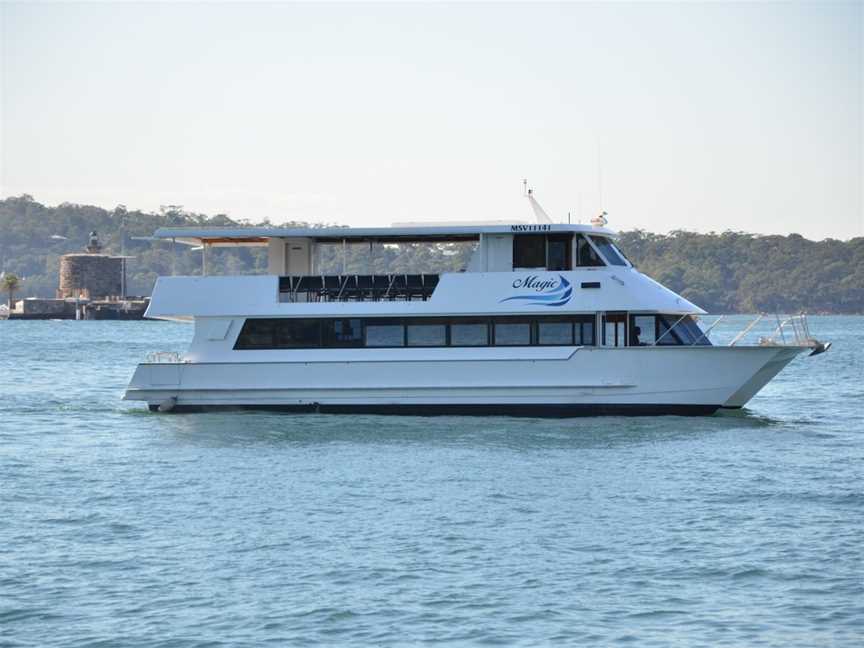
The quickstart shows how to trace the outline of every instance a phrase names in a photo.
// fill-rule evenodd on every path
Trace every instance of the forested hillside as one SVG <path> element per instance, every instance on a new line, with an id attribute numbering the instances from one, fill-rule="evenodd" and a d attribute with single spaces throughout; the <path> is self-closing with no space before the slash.
<path id="1" fill-rule="evenodd" d="M 864 239 L 811 241 L 795 234 L 784 236 L 760 236 L 737 232 L 702 234 L 683 231 L 662 235 L 639 231 L 622 232 L 620 246 L 639 269 L 711 312 L 797 312 L 864 313 Z M 13 272 L 23 279 L 21 296 L 54 296 L 60 255 L 84 250 L 90 230 L 97 230 L 107 252 L 119 254 L 124 231 L 126 253 L 135 257 L 128 265 L 129 294 L 149 295 L 157 275 L 171 273 L 172 256 L 169 244 L 132 238 L 150 236 L 160 226 L 204 225 L 221 226 L 240 224 L 224 215 L 208 216 L 186 212 L 179 206 L 165 206 L 157 213 L 126 210 L 123 206 L 109 211 L 98 207 L 65 203 L 54 207 L 44 206 L 27 195 L 0 200 L 0 271 Z M 370 253 L 367 246 L 355 246 L 349 252 L 348 271 L 404 271 L 416 266 L 421 271 L 458 270 L 466 265 L 470 251 L 465 245 L 379 246 Z M 250 248 L 212 250 L 208 255 L 208 270 L 214 274 L 243 274 L 264 272 L 267 264 L 263 250 Z M 176 259 L 178 274 L 200 274 L 202 253 L 180 246 Z M 334 272 L 341 268 L 341 250 L 336 246 L 324 252 L 323 263 Z"/>
<path id="2" fill-rule="evenodd" d="M 659 235 L 637 230 L 621 233 L 620 246 L 640 270 L 712 313 L 757 312 L 864 313 L 864 237 L 844 241 L 828 239 L 815 242 L 796 234 L 765 236 L 736 232 L 702 234 L 680 231 Z"/>

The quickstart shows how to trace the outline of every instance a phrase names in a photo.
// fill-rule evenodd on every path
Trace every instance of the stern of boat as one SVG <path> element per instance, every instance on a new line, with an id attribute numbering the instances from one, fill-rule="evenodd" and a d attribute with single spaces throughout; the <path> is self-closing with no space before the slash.
<path id="1" fill-rule="evenodd" d="M 183 369 L 187 365 L 179 354 L 170 352 L 157 352 L 149 354 L 143 363 L 138 364 L 123 397 L 123 400 L 138 401 L 145 401 L 153 409 L 172 400 L 176 401 L 180 387 Z"/>

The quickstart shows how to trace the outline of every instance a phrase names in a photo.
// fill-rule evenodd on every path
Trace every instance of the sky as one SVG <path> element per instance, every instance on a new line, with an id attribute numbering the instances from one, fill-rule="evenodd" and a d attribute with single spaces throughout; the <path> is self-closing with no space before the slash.
<path id="1" fill-rule="evenodd" d="M 531 220 L 522 185 L 525 177 L 548 214 L 558 221 L 586 222 L 603 208 L 613 229 L 736 231 L 847 239 L 864 233 L 864 3 L 572 3 L 568 4 L 318 3 L 1 3 L 0 15 L 0 196 L 30 194 L 45 205 L 66 202 L 155 210 L 170 203 L 191 211 L 279 223 L 291 220 L 373 226 L 408 221 Z"/>

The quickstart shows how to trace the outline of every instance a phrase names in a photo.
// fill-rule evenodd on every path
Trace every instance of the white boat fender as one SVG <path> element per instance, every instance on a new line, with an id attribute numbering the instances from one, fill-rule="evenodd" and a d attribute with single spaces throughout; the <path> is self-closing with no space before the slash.
<path id="1" fill-rule="evenodd" d="M 177 397 L 171 397 L 159 404 L 158 408 L 158 412 L 169 412 L 174 409 L 177 402 Z"/>

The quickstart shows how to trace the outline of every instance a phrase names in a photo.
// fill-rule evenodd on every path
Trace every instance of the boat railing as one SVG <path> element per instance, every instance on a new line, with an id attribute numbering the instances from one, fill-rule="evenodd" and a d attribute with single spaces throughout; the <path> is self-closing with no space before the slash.
<path id="1" fill-rule="evenodd" d="M 764 318 L 764 314 L 759 314 L 740 331 L 730 342 L 728 346 L 735 346 Z"/>
<path id="2" fill-rule="evenodd" d="M 279 277 L 279 302 L 329 302 L 360 301 L 426 301 L 432 296 L 441 276 L 437 274 L 405 274 L 361 275 L 348 274 L 344 275 L 304 275 Z"/>
<path id="3" fill-rule="evenodd" d="M 182 358 L 181 353 L 164 351 L 157 351 L 155 352 L 149 352 L 145 358 L 145 364 L 178 364 L 182 362 Z"/>
<path id="4" fill-rule="evenodd" d="M 760 338 L 760 345 L 767 345 L 812 346 L 819 343 L 811 336 L 807 317 L 803 314 L 788 317 L 781 321 L 780 317 L 776 315 L 777 325 L 773 332 L 768 336 Z"/>
<path id="5" fill-rule="evenodd" d="M 827 351 L 831 343 L 822 343 L 811 335 L 807 316 L 803 314 L 789 316 L 781 320 L 780 315 L 775 315 L 777 325 L 769 335 L 759 337 L 758 346 L 782 346 L 811 348 L 814 355 Z M 765 318 L 765 314 L 760 314 L 730 341 L 729 346 L 734 346 L 739 342 L 761 321 Z"/>

